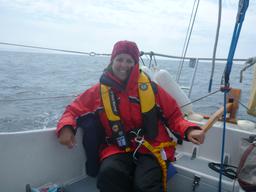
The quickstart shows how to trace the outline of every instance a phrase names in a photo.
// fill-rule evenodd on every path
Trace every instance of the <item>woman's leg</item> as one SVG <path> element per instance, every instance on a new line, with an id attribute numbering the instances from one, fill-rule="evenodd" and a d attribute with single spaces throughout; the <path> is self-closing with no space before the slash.
<path id="1" fill-rule="evenodd" d="M 135 171 L 134 178 L 134 192 L 161 192 L 163 191 L 162 178 L 162 171 L 160 166 L 158 162 L 154 156 L 150 155 L 144 155 L 140 154 L 139 156 L 138 154 L 138 159 Z"/>
<path id="2" fill-rule="evenodd" d="M 134 169 L 135 169 L 135 165 L 133 161 L 133 158 L 131 153 L 124 153 L 122 154 L 116 154 L 111 156 L 107 158 L 102 161 L 98 176 L 97 182 L 97 186 L 100 190 L 102 192 L 132 192 Z"/>

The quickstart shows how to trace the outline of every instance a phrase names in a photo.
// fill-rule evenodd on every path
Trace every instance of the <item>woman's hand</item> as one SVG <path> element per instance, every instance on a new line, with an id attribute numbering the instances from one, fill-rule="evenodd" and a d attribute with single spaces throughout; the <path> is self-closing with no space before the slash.
<path id="1" fill-rule="evenodd" d="M 61 130 L 60 132 L 59 141 L 61 144 L 65 145 L 69 148 L 73 148 L 76 144 L 76 141 L 75 136 L 73 132 L 70 128 L 71 127 L 66 127 L 64 126 Z"/>
<path id="2" fill-rule="evenodd" d="M 200 128 L 201 129 L 192 129 L 188 131 L 187 135 L 187 139 L 193 143 L 196 144 L 202 144 L 204 141 L 205 136 L 205 132 Z"/>

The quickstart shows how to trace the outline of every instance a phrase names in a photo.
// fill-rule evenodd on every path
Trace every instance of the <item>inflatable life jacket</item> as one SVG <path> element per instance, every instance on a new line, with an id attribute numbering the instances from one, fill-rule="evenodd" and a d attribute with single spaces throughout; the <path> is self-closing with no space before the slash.
<path id="1" fill-rule="evenodd" d="M 138 88 L 140 101 L 140 105 L 142 114 L 143 121 L 142 130 L 144 136 L 149 139 L 154 139 L 157 135 L 158 131 L 157 124 L 157 109 L 155 99 L 155 94 L 149 78 L 145 73 L 141 72 L 139 76 L 138 83 Z M 129 141 L 123 127 L 119 114 L 120 114 L 117 105 L 117 100 L 115 95 L 112 89 L 108 85 L 101 84 L 100 91 L 101 89 L 101 96 L 103 104 L 108 120 L 109 120 L 109 124 L 112 130 L 112 138 L 117 145 L 121 148 L 126 149 L 129 145 Z"/>

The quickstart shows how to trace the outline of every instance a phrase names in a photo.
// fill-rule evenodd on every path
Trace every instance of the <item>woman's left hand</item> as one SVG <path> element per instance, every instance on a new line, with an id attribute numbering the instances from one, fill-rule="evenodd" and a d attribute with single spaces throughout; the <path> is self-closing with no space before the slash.
<path id="1" fill-rule="evenodd" d="M 203 143 L 204 141 L 205 136 L 205 132 L 201 129 L 193 129 L 189 131 L 187 135 L 187 139 L 193 143 L 195 144 L 199 144 L 198 145 Z"/>

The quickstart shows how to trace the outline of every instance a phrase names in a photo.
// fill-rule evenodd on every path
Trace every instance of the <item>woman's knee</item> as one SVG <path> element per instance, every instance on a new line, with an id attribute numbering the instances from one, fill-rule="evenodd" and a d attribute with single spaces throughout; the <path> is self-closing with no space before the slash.
<path id="1" fill-rule="evenodd" d="M 131 176 L 134 169 L 134 167 L 133 162 L 131 157 L 129 157 L 129 154 L 117 154 L 112 156 L 111 156 L 103 160 L 101 164 L 98 176 L 98 180 L 104 179 L 105 180 L 110 180 L 114 181 L 111 179 L 119 180 L 122 178 L 129 179 L 126 177 L 130 177 Z"/>
<path id="2" fill-rule="evenodd" d="M 135 173 L 134 178 L 134 188 L 136 192 L 158 192 L 162 191 L 162 172 L 161 168 L 159 164 L 154 157 L 146 155 L 144 155 L 140 157 L 139 160 Z"/>
<path id="3" fill-rule="evenodd" d="M 110 157 L 104 160 L 101 165 L 98 176 L 97 181 L 97 185 L 100 190 L 110 192 L 108 191 L 114 192 L 116 191 L 121 192 L 126 191 L 124 192 L 129 192 L 133 189 L 131 189 L 132 185 L 132 175 L 133 175 L 131 170 L 134 169 L 130 166 L 129 165 L 129 161 L 124 161 L 125 159 L 126 158 L 121 155 L 121 157 L 117 155 L 117 156 Z"/>
<path id="4" fill-rule="evenodd" d="M 98 180 L 103 180 L 101 179 L 107 180 L 109 179 L 110 180 L 117 175 L 120 170 L 118 168 L 115 164 L 115 162 L 108 159 L 107 159 L 103 161 L 100 167 L 100 169 L 98 175 Z"/>

